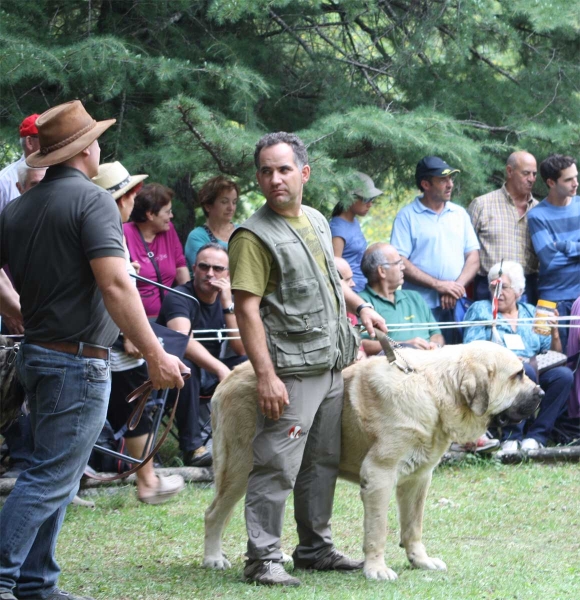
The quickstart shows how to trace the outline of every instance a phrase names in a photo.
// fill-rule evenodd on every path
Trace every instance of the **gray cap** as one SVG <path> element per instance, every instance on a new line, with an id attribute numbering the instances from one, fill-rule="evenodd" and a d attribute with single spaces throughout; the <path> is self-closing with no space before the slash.
<path id="1" fill-rule="evenodd" d="M 355 172 L 361 181 L 361 186 L 358 188 L 353 190 L 353 194 L 362 198 L 365 202 L 369 202 L 384 193 L 380 189 L 376 188 L 372 179 L 367 175 L 361 172 Z"/>

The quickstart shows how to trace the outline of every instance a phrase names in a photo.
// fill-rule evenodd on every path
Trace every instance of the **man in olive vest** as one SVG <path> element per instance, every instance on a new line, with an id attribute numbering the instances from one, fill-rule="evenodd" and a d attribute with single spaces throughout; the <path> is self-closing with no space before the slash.
<path id="1" fill-rule="evenodd" d="M 334 264 L 330 230 L 326 219 L 316 210 L 302 205 L 302 190 L 310 175 L 306 147 L 297 135 L 282 132 L 265 135 L 256 146 L 257 179 L 267 202 L 236 231 L 230 241 L 230 270 L 235 298 L 235 311 L 242 340 L 257 375 L 258 400 L 253 469 L 249 476 L 246 500 L 246 522 L 249 539 L 244 577 L 247 581 L 270 585 L 301 585 L 283 569 L 280 541 L 286 499 L 293 488 L 299 543 L 293 555 L 294 568 L 349 571 L 362 568 L 362 561 L 355 561 L 338 552 L 332 544 L 330 522 L 341 447 L 340 433 L 343 389 L 341 369 L 353 362 L 357 354 L 357 339 L 347 323 L 346 308 L 357 313 L 372 335 L 374 326 L 386 331 L 384 320 L 346 285 L 342 285 Z"/>

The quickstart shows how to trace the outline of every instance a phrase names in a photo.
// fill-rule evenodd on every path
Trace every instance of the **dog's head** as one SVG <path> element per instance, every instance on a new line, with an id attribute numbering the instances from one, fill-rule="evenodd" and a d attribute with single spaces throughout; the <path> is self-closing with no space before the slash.
<path id="1" fill-rule="evenodd" d="M 494 343 L 483 341 L 477 341 L 466 345 L 460 362 L 458 375 L 460 395 L 467 405 L 476 416 L 489 416 L 499 425 L 504 425 L 510 422 L 518 422 L 532 415 L 538 406 L 544 394 L 540 387 L 525 375 L 523 365 L 519 358 L 511 351 Z"/>

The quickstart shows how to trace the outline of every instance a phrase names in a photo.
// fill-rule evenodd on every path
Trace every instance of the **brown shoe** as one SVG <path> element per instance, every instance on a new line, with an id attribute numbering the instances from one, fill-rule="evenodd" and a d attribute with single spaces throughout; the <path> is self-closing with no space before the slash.
<path id="1" fill-rule="evenodd" d="M 356 561 L 334 549 L 328 555 L 317 560 L 311 563 L 307 563 L 293 556 L 295 569 L 309 570 L 326 571 L 332 570 L 341 571 L 351 571 L 363 569 L 364 561 Z"/>

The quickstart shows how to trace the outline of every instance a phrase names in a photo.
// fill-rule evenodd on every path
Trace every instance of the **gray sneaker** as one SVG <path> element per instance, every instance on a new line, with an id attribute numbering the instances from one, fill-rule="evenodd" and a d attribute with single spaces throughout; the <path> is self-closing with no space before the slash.
<path id="1" fill-rule="evenodd" d="M 0 600 L 17 600 L 17 598 L 13 595 L 11 591 L 4 588 L 0 588 Z"/>
<path id="2" fill-rule="evenodd" d="M 300 580 L 289 575 L 285 570 L 282 563 L 273 561 L 247 560 L 246 565 L 243 572 L 244 580 L 249 583 L 254 582 L 260 585 L 301 586 Z"/>
<path id="3" fill-rule="evenodd" d="M 341 571 L 351 571 L 363 569 L 364 561 L 356 561 L 346 556 L 335 549 L 333 549 L 330 554 L 313 562 L 309 563 L 299 559 L 294 554 L 293 557 L 295 569 L 326 571 L 332 570 Z"/>

